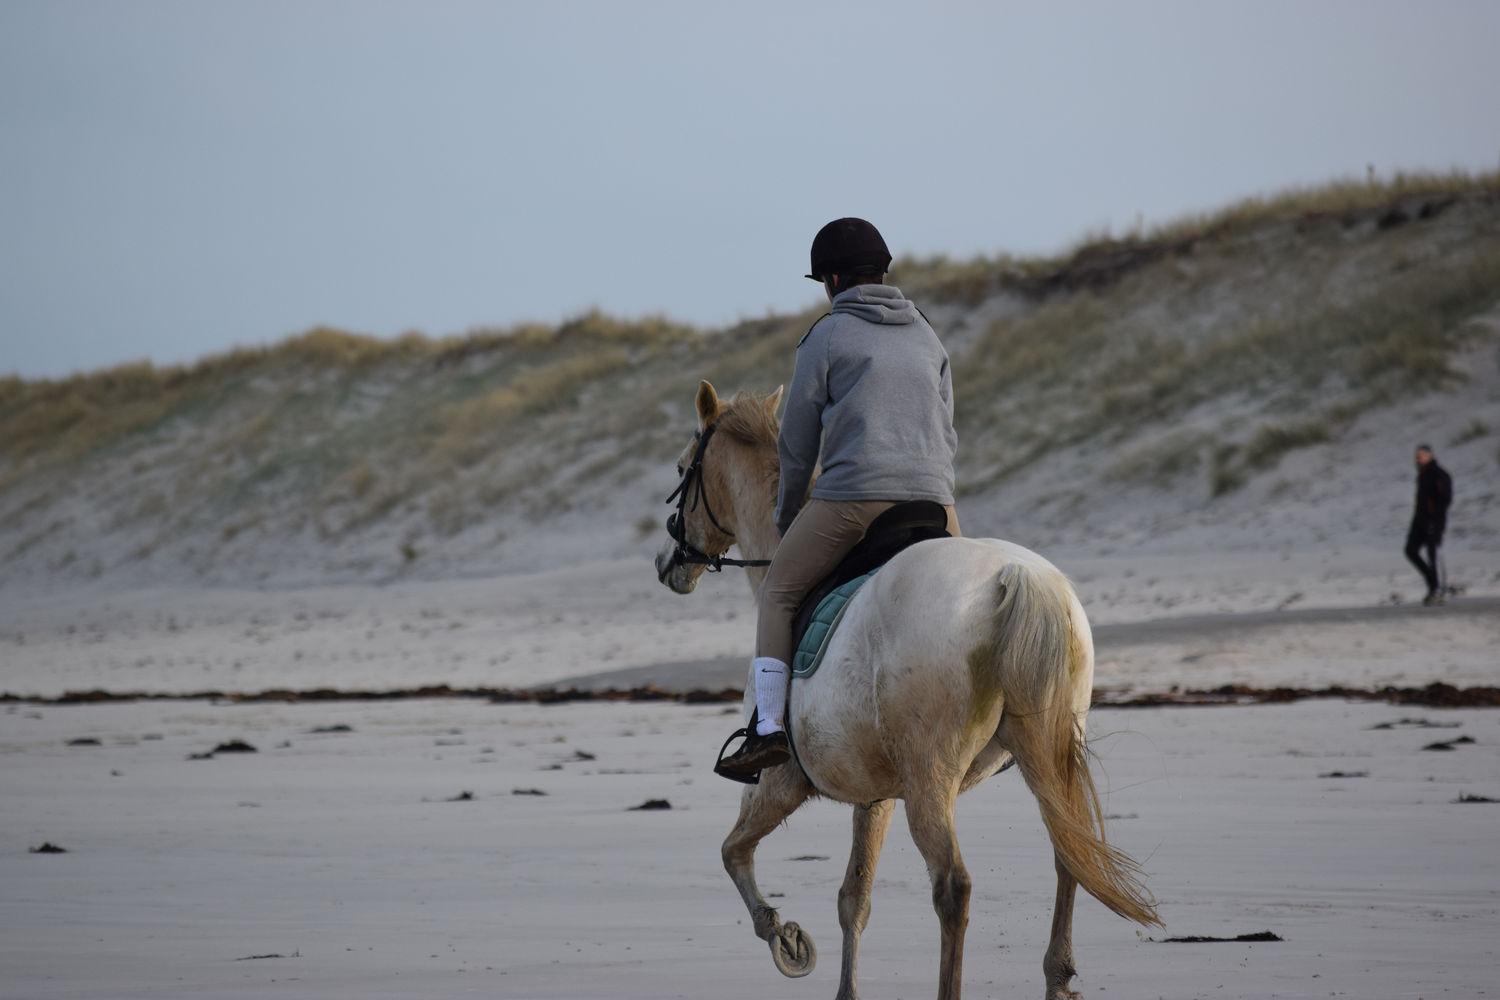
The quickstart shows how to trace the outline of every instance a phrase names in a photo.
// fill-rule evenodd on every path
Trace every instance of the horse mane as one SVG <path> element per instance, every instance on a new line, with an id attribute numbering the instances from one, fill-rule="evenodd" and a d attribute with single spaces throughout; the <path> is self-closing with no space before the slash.
<path id="1" fill-rule="evenodd" d="M 770 404 L 773 396 L 761 396 L 741 389 L 728 403 L 716 420 L 717 432 L 755 451 L 762 476 L 774 492 L 780 473 L 778 449 L 779 422 Z"/>
<path id="2" fill-rule="evenodd" d="M 766 405 L 771 397 L 762 397 L 754 393 L 742 390 L 735 394 L 716 422 L 718 431 L 746 445 L 776 448 L 779 432 L 779 421 Z"/>

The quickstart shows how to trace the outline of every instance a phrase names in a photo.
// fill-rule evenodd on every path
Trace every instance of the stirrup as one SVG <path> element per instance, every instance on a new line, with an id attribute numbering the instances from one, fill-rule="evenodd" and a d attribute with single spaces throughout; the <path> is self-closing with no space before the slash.
<path id="1" fill-rule="evenodd" d="M 760 771 L 752 774 L 738 774 L 727 771 L 723 768 L 724 757 L 730 743 L 736 739 L 743 737 L 748 738 L 751 731 L 748 726 L 737 730 L 726 740 L 721 749 L 713 769 L 716 774 L 731 780 L 751 785 L 758 785 L 760 780 Z M 751 726 L 755 725 L 756 720 L 752 717 Z"/>

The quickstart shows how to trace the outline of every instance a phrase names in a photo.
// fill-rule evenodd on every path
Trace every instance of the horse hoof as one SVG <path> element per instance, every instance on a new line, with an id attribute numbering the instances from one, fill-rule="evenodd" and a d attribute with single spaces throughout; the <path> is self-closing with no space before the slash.
<path id="1" fill-rule="evenodd" d="M 793 979 L 808 975 L 816 965 L 817 953 L 813 941 L 795 922 L 788 922 L 769 938 L 769 943 L 774 964 L 783 975 Z"/>

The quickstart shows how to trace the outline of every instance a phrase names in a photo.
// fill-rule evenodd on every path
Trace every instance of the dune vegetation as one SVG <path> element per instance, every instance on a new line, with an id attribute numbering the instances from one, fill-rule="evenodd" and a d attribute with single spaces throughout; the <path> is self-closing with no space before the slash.
<path id="1" fill-rule="evenodd" d="M 323 327 L 269 346 L 239 349 L 185 366 L 127 365 L 58 380 L 0 379 L 0 578 L 36 571 L 98 574 L 155 560 L 200 573 L 267 572 L 257 539 L 296 539 L 275 558 L 358 567 L 372 545 L 398 566 L 418 565 L 447 539 L 462 538 L 464 550 L 499 546 L 518 523 L 542 525 L 569 510 L 625 519 L 627 536 L 654 522 L 619 497 L 653 498 L 692 424 L 692 388 L 705 377 L 724 390 L 770 391 L 789 378 L 794 346 L 817 313 L 759 319 L 705 332 L 657 318 L 624 321 L 591 312 L 559 324 L 475 330 L 461 337 L 380 339 Z M 890 277 L 931 316 L 954 358 L 962 496 L 981 499 L 1064 451 L 1096 452 L 1100 479 L 1212 504 L 1266 473 L 1290 452 L 1335 442 L 1363 415 L 1492 374 L 1500 340 L 1500 174 L 1415 176 L 1289 192 L 1124 237 L 1096 237 L 1057 259 L 899 259 Z M 1466 442 L 1485 439 L 1498 418 L 1476 414 L 1466 425 Z M 1476 355 L 1493 363 L 1476 374 Z"/>

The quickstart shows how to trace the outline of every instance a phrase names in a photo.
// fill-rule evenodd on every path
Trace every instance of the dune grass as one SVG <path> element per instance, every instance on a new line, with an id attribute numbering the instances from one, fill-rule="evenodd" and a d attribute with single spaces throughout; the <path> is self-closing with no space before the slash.
<path id="1" fill-rule="evenodd" d="M 790 379 L 795 345 L 820 312 L 747 320 L 726 331 L 696 331 L 660 317 L 621 321 L 594 310 L 553 325 L 528 324 L 436 339 L 413 333 L 388 340 L 321 327 L 270 346 L 238 349 L 181 367 L 135 363 L 59 380 L 0 379 L 0 515 L 19 524 L 11 547 L 49 545 L 64 529 L 50 509 L 80 481 L 117 500 L 110 524 L 150 523 L 165 538 L 170 525 L 203 520 L 226 546 L 296 524 L 334 541 L 400 517 L 404 560 L 419 561 L 432 536 L 460 534 L 500 508 L 542 516 L 626 490 L 656 491 L 643 469 L 666 468 L 694 429 L 693 392 L 702 377 L 722 391 L 770 392 Z M 1465 377 L 1454 358 L 1492 331 L 1468 320 L 1500 305 L 1500 173 L 1479 175 L 1413 175 L 1288 192 L 1115 239 L 1103 233 L 1054 258 L 899 259 L 891 278 L 922 305 L 971 307 L 1003 294 L 1016 306 L 969 339 L 953 364 L 961 447 L 960 490 L 967 496 L 991 489 L 1067 447 L 1096 450 L 1108 479 L 1152 490 L 1199 484 L 1208 498 L 1233 492 L 1293 451 L 1334 441 L 1359 414 L 1404 394 L 1437 391 Z M 1492 433 L 1476 422 L 1462 441 Z"/>
<path id="2" fill-rule="evenodd" d="M 1485 332 L 1468 320 L 1500 305 L 1500 234 L 1492 228 L 1499 213 L 1492 207 L 1473 224 L 1473 234 L 1449 247 L 1414 224 L 1380 229 L 1370 221 L 1360 268 L 1339 274 L 1345 235 L 1280 232 L 1255 263 L 1258 279 L 1247 284 L 1238 247 L 1199 246 L 1186 261 L 1165 257 L 1120 277 L 1109 288 L 1045 297 L 1032 310 L 997 321 L 981 334 L 954 372 L 959 424 L 969 468 L 981 470 L 965 489 L 986 489 L 1058 448 L 1132 440 L 1141 455 L 1113 465 L 1113 475 L 1152 482 L 1207 466 L 1211 496 L 1230 492 L 1290 451 L 1329 441 L 1362 412 L 1399 396 L 1439 390 L 1464 378 L 1453 357 Z M 1176 425 L 1199 407 L 1254 399 L 1256 410 L 1267 415 L 1301 413 L 1302 419 L 1243 420 L 1216 428 L 1214 445 L 1199 441 L 1192 456 L 1181 454 L 1190 438 Z M 1217 316 L 1212 323 L 1176 321 L 1177 317 Z M 1279 205 L 1306 210 L 1307 202 L 1291 199 Z"/>

